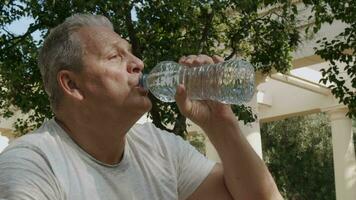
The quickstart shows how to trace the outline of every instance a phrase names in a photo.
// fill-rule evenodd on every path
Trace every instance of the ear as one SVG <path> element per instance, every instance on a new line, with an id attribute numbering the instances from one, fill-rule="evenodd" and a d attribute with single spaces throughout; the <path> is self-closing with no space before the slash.
<path id="1" fill-rule="evenodd" d="M 77 74 L 76 74 L 72 71 L 66 70 L 62 70 L 57 73 L 57 80 L 59 85 L 65 94 L 66 94 L 78 100 L 83 100 L 83 96 L 84 97 L 82 93 L 78 87 L 77 80 Z"/>

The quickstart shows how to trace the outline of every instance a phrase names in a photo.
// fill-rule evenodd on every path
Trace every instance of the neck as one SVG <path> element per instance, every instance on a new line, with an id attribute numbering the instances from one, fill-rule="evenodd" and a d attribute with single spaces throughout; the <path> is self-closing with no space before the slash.
<path id="1" fill-rule="evenodd" d="M 109 164 L 117 164 L 122 160 L 124 152 L 125 140 L 126 134 L 128 130 L 132 127 L 136 120 L 131 120 L 134 122 L 128 123 L 127 118 L 126 120 L 126 124 L 123 123 L 125 120 L 117 120 L 115 121 L 105 120 L 105 118 L 98 119 L 94 119 L 90 117 L 75 117 L 74 113 L 68 114 L 62 116 L 74 116 L 70 118 L 66 117 L 61 117 L 60 115 L 55 118 L 57 122 L 77 144 L 79 146 L 85 151 L 96 159 L 104 163 Z"/>

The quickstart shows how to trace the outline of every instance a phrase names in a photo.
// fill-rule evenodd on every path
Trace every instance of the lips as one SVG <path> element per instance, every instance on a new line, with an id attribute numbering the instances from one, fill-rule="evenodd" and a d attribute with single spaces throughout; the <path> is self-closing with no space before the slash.
<path id="1" fill-rule="evenodd" d="M 149 91 L 145 89 L 139 85 L 138 84 L 135 88 L 136 90 L 137 88 L 137 90 L 141 95 L 146 96 L 147 96 Z"/>
<path id="2" fill-rule="evenodd" d="M 141 76 L 140 75 L 136 81 L 135 81 L 136 83 L 134 87 L 134 89 L 138 91 L 141 95 L 146 96 L 147 96 L 149 91 L 145 89 L 142 85 L 139 80 Z"/>

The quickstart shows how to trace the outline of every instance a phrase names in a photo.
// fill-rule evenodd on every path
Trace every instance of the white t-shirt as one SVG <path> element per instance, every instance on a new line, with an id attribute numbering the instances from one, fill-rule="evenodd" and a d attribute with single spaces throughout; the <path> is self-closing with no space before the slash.
<path id="1" fill-rule="evenodd" d="M 159 129 L 150 123 L 134 126 L 127 134 L 123 159 L 119 164 L 115 165 L 104 164 L 88 154 L 77 145 L 53 119 L 44 123 L 41 128 L 14 141 L 0 154 L 0 199 L 23 200 L 33 199 L 38 200 L 46 199 L 55 200 L 109 200 L 113 199 L 132 200 L 158 200 L 185 199 L 189 197 L 209 174 L 215 163 L 207 159 L 186 142 L 179 137 Z"/>

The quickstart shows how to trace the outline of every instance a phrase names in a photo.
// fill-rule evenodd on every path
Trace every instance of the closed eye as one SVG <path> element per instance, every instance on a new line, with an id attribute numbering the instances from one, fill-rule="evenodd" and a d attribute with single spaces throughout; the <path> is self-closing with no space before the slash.
<path id="1" fill-rule="evenodd" d="M 109 56 L 108 59 L 111 60 L 120 58 L 118 54 L 116 54 Z"/>

